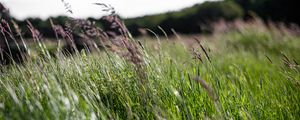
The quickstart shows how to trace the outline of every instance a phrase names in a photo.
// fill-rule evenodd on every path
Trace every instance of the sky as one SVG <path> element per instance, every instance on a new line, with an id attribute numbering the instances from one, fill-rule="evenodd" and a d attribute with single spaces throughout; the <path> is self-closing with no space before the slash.
<path id="1" fill-rule="evenodd" d="M 123 17 L 128 18 L 152 14 L 163 13 L 163 12 L 174 11 L 179 10 L 186 7 L 189 7 L 195 4 L 200 3 L 208 0 L 64 0 L 69 3 L 70 3 L 73 14 L 67 13 L 65 9 L 64 5 L 61 0 L 0 0 L 10 11 L 11 15 L 18 19 L 24 19 L 28 17 L 39 17 L 45 19 L 51 16 L 66 15 L 77 18 L 96 17 L 100 17 L 108 13 L 102 11 L 103 7 L 92 4 L 94 3 L 102 3 L 109 4 L 114 7 L 117 13 Z"/>

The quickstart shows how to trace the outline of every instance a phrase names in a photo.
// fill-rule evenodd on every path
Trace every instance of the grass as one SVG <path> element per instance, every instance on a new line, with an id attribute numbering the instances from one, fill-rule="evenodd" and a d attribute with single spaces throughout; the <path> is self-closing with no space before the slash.
<path id="1" fill-rule="evenodd" d="M 130 62 L 112 53 L 99 52 L 88 54 L 82 52 L 71 57 L 61 55 L 57 58 L 46 57 L 40 58 L 36 57 L 32 58 L 22 65 L 11 65 L 1 69 L 0 80 L 0 119 L 300 119 L 300 76 L 299 71 L 300 53 L 300 37 L 295 35 L 283 34 L 278 35 L 279 30 L 264 29 L 260 31 L 248 25 L 245 29 L 233 30 L 213 36 L 200 39 L 203 46 L 211 59 L 210 63 L 203 51 L 195 41 L 190 45 L 186 45 L 185 37 L 177 39 L 161 40 L 159 44 L 146 38 L 138 38 L 144 44 L 143 56 L 145 63 L 142 69 L 138 69 Z M 194 59 L 191 48 L 195 49 L 202 61 L 198 58 Z"/>

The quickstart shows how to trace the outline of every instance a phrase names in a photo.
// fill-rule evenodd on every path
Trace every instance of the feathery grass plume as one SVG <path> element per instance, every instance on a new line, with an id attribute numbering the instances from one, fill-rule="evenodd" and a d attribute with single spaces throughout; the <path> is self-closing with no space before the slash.
<path id="1" fill-rule="evenodd" d="M 94 3 L 92 4 L 98 5 L 103 7 L 102 11 L 110 13 L 110 15 L 115 15 L 116 13 L 115 8 L 109 4 L 99 3 Z"/>
<path id="2" fill-rule="evenodd" d="M 19 44 L 13 33 L 8 30 L 8 27 L 3 26 L 3 21 L 0 26 L 1 31 L 0 38 L 0 64 L 5 65 L 7 65 L 15 63 L 22 63 L 25 59 L 26 54 L 27 56 L 27 49 L 22 46 L 19 46 Z"/>
<path id="3" fill-rule="evenodd" d="M 51 56 L 48 50 L 42 40 L 43 40 L 42 34 L 39 32 L 39 30 L 34 27 L 30 21 L 26 20 L 27 22 L 27 26 L 30 31 L 32 35 L 33 41 L 37 43 L 41 51 L 43 56 L 45 56 L 49 58 L 51 58 Z"/>
<path id="4" fill-rule="evenodd" d="M 8 41 L 6 35 L 7 37 L 7 30 L 6 32 L 4 25 L 3 27 L 2 23 L 0 23 L 0 29 L 1 33 L 0 38 L 0 56 L 1 54 L 0 58 L 1 56 L 0 60 L 0 64 L 6 64 L 8 59 L 9 58 L 11 58 L 8 56 L 12 56 L 12 53 L 10 48 L 9 45 Z"/>
<path id="5" fill-rule="evenodd" d="M 69 3 L 65 0 L 61 0 L 64 6 L 67 13 L 73 14 L 72 7 L 70 3 Z"/>
<path id="6" fill-rule="evenodd" d="M 19 63 L 23 62 L 24 58 L 24 57 L 27 53 L 27 48 L 25 44 L 25 49 L 23 46 L 19 46 L 19 44 L 16 38 L 15 31 L 16 33 L 17 32 L 22 40 L 23 41 L 22 37 L 19 31 L 16 27 L 14 32 L 13 28 L 12 30 L 10 26 L 11 23 L 15 26 L 14 22 L 10 16 L 9 11 L 1 2 L 0 5 L 0 27 L 1 31 L 0 38 L 0 64 L 5 65 L 7 65 L 13 63 Z"/>
<path id="7" fill-rule="evenodd" d="M 56 31 L 60 31 L 60 34 L 65 35 L 63 34 L 68 33 L 68 32 L 72 34 L 67 35 L 72 37 L 76 47 L 77 47 L 78 50 L 79 45 L 87 45 L 88 47 L 95 46 L 95 39 L 100 39 L 100 43 L 105 47 L 104 43 L 105 44 L 109 42 L 113 45 L 117 46 L 117 49 L 123 50 L 126 49 L 126 51 L 121 51 L 117 52 L 119 55 L 125 58 L 133 63 L 138 69 L 137 71 L 139 72 L 144 71 L 139 69 L 142 69 L 142 65 L 144 62 L 142 55 L 138 47 L 137 48 L 138 44 L 133 41 L 124 23 L 116 13 L 115 9 L 110 5 L 105 4 L 101 3 L 93 3 L 102 7 L 102 11 L 108 12 L 110 14 L 101 18 L 103 21 L 107 23 L 107 27 L 103 29 L 103 30 L 95 25 L 95 23 L 87 20 L 80 19 L 76 19 L 72 18 L 65 24 L 66 28 L 65 28 L 67 32 L 62 32 L 62 27 L 58 27 Z M 71 7 L 66 7 L 67 11 L 71 11 Z M 66 1 L 62 0 L 63 3 L 66 3 Z M 140 76 L 145 76 L 144 74 Z M 73 46 L 71 43 L 70 44 Z"/>
<path id="8" fill-rule="evenodd" d="M 271 64 L 273 64 L 272 60 L 269 58 L 271 57 L 269 57 L 266 55 L 265 55 L 268 60 Z"/>
<path id="9" fill-rule="evenodd" d="M 32 35 L 32 37 L 34 41 L 39 43 L 40 41 L 41 43 L 42 36 L 38 30 L 33 26 L 31 22 L 27 20 L 27 26 L 30 31 Z"/>
<path id="10" fill-rule="evenodd" d="M 8 37 L 8 39 L 12 40 L 15 44 L 20 51 L 20 48 L 14 35 L 14 33 L 11 28 L 9 24 L 6 20 L 2 19 L 1 22 L 4 27 L 4 31 Z M 12 41 L 7 41 L 10 42 Z"/>
<path id="11" fill-rule="evenodd" d="M 65 25 L 68 32 L 72 33 L 73 39 L 76 46 L 78 50 L 86 49 L 86 50 L 90 51 L 93 49 L 98 49 L 98 47 L 95 41 L 99 36 L 98 33 L 99 33 L 98 30 L 100 30 L 96 27 L 95 22 L 92 22 L 88 20 L 80 19 L 71 19 L 71 21 L 68 21 Z"/>
<path id="12" fill-rule="evenodd" d="M 194 56 L 193 59 L 197 59 L 202 63 L 204 63 L 201 56 L 201 53 L 196 51 L 193 47 L 191 51 L 193 56 Z"/>
<path id="13" fill-rule="evenodd" d="M 284 58 L 283 59 L 284 66 L 285 65 L 290 68 L 296 70 L 297 70 L 298 67 L 299 69 L 299 64 L 293 59 L 294 60 L 290 60 L 287 56 L 287 55 L 281 52 L 281 54 Z"/>
<path id="14" fill-rule="evenodd" d="M 6 30 L 7 34 L 8 35 L 9 35 L 10 40 L 12 40 L 13 41 L 15 46 L 16 46 L 19 51 L 21 51 L 20 47 L 17 41 L 11 28 L 9 24 L 6 20 L 3 19 L 1 22 L 3 23 L 8 30 L 7 32 Z M 11 41 L 7 41 L 10 42 L 11 42 Z"/>
<path id="15" fill-rule="evenodd" d="M 94 21 L 92 21 L 81 19 L 76 19 L 72 17 L 66 22 L 64 30 L 70 33 L 77 49 L 80 50 L 85 49 L 89 51 L 94 48 L 98 50 L 98 45 L 99 45 L 98 41 L 94 41 L 98 39 L 102 48 L 103 46 L 106 50 L 106 47 L 112 47 L 108 45 L 110 33 L 112 32 L 108 31 L 105 31 L 98 27 L 96 25 Z M 115 19 L 115 18 L 111 16 L 116 16 L 115 13 L 116 13 L 113 7 L 110 5 L 99 3 L 93 3 L 93 4 L 102 6 L 102 11 L 108 12 L 110 16 L 105 16 L 100 19 L 105 19 L 109 22 L 115 24 L 115 28 L 119 29 L 120 28 L 118 27 L 123 25 L 119 25 L 118 21 L 114 20 L 107 20 L 111 18 Z M 72 14 L 73 14 L 71 7 L 71 6 L 67 1 L 63 0 L 62 1 L 66 10 Z M 66 47 L 70 46 L 71 45 L 67 45 Z"/>
<path id="16" fill-rule="evenodd" d="M 213 88 L 211 86 L 198 76 L 193 79 L 200 84 L 207 92 L 210 98 L 215 102 L 219 101 L 219 98 L 218 97 L 213 90 Z"/>
<path id="17" fill-rule="evenodd" d="M 49 19 L 51 27 L 54 32 L 55 37 L 57 41 L 57 51 L 60 51 L 60 42 L 61 40 L 59 38 L 57 30 L 58 32 L 60 28 L 59 29 L 55 27 L 57 26 L 55 25 L 54 25 L 53 21 L 50 17 L 50 21 Z M 61 27 L 61 26 L 60 25 L 60 27 Z"/>
<path id="18" fill-rule="evenodd" d="M 2 35 L 0 39 L 0 48 L 2 51 L 3 53 L 3 50 L 8 48 L 9 54 L 12 55 L 11 50 L 10 52 L 9 44 L 7 36 L 10 36 L 8 35 L 9 33 L 6 29 L 4 25 L 3 25 L 1 21 L 0 25 L 0 27 L 1 35 Z M 4 20 L 0 20 L 2 21 Z"/>
<path id="19" fill-rule="evenodd" d="M 116 52 L 118 55 L 126 59 L 132 63 L 135 67 L 135 71 L 139 80 L 138 83 L 139 88 L 142 89 L 142 98 L 143 104 L 146 104 L 150 102 L 149 94 L 152 94 L 150 89 L 148 85 L 149 85 L 148 75 L 146 72 L 145 62 L 143 58 L 143 55 L 141 51 L 138 46 L 138 42 L 134 41 L 134 40 L 130 34 L 124 23 L 119 16 L 114 13 L 116 13 L 113 7 L 109 5 L 107 5 L 100 3 L 96 3 L 94 4 L 102 6 L 105 8 L 104 11 L 110 12 L 110 15 L 102 17 L 102 20 L 106 21 L 105 22 L 106 26 L 104 29 L 105 33 L 111 38 L 111 43 L 116 46 L 117 46 L 117 49 L 123 50 L 120 52 Z"/>
<path id="20" fill-rule="evenodd" d="M 293 58 L 293 63 L 294 61 L 295 65 L 299 66 L 298 62 L 294 59 Z"/>
<path id="21" fill-rule="evenodd" d="M 290 62 L 289 58 L 283 53 L 280 54 L 284 57 L 283 59 L 283 63 L 287 66 L 291 68 L 293 67 L 293 65 L 291 61 Z"/>
<path id="22" fill-rule="evenodd" d="M 168 35 L 164 29 L 160 26 L 157 27 L 163 32 L 163 33 L 166 38 L 167 41 L 169 41 L 169 39 Z"/>
<path id="23" fill-rule="evenodd" d="M 207 59 L 211 64 L 211 59 L 208 54 L 208 53 L 201 43 L 200 44 L 200 40 L 198 38 L 194 37 L 194 39 L 198 44 L 203 52 L 204 52 Z"/>
<path id="24" fill-rule="evenodd" d="M 222 115 L 221 110 L 220 112 L 222 106 L 221 105 L 219 101 L 219 98 L 217 94 L 216 94 L 211 86 L 198 76 L 193 79 L 200 84 L 202 88 L 206 89 L 205 90 L 208 94 L 211 99 L 214 103 L 214 105 L 215 107 L 219 118 L 222 118 Z"/>
<path id="25" fill-rule="evenodd" d="M 124 48 L 128 51 L 125 53 L 121 53 L 121 57 L 122 56 L 128 59 L 135 65 L 138 67 L 141 67 L 141 65 L 144 61 L 141 53 L 137 46 L 139 46 L 134 42 L 129 39 L 132 39 L 130 34 L 124 23 L 116 13 L 114 8 L 110 5 L 105 4 L 101 3 L 95 3 L 93 4 L 101 6 L 105 9 L 102 10 L 110 13 L 110 15 L 102 17 L 102 20 L 104 20 L 108 27 L 104 28 L 104 32 L 111 38 L 112 38 L 111 42 L 112 44 L 117 46 L 121 48 L 120 49 Z"/>
<path id="26" fill-rule="evenodd" d="M 11 21 L 16 32 L 20 38 L 24 47 L 27 51 L 28 54 L 30 54 L 30 52 L 28 48 L 26 43 L 25 42 L 25 41 L 22 36 L 22 31 L 18 25 L 14 20 L 11 20 Z"/>
<path id="27" fill-rule="evenodd" d="M 0 1 L 0 20 L 5 19 L 7 20 L 10 19 L 9 9 L 7 9 Z"/>
<path id="28" fill-rule="evenodd" d="M 73 40 L 73 37 L 69 31 L 64 30 L 64 28 L 63 27 L 59 25 L 55 25 L 51 19 L 50 21 L 51 25 L 57 39 L 59 38 L 59 34 L 66 42 L 67 46 L 71 47 L 69 48 L 70 52 L 75 52 L 77 49 L 75 44 Z"/>
<path id="29" fill-rule="evenodd" d="M 1 43 L 2 50 L 1 51 L 2 60 L 0 61 L 6 60 L 8 63 L 20 61 L 19 62 L 23 61 L 22 60 L 21 53 L 22 51 L 15 37 L 13 32 L 8 23 L 5 19 L 2 19 L 0 25 L 1 32 L 1 36 L 0 38 L 2 42 Z M 4 56 L 6 57 L 3 57 Z"/>
<path id="30" fill-rule="evenodd" d="M 96 44 L 92 39 L 91 36 L 95 36 L 96 32 L 95 33 L 95 28 L 93 23 L 87 20 L 81 19 L 76 19 L 72 17 L 66 21 L 66 22 L 64 27 L 57 28 L 56 30 L 58 30 L 61 35 L 64 39 L 66 41 L 67 45 L 64 47 L 67 52 L 71 53 L 75 53 L 76 51 L 86 49 L 84 50 L 90 51 L 91 48 L 98 48 Z M 61 0 L 67 12 L 68 13 L 73 14 L 72 5 L 65 0 Z M 54 26 L 53 26 L 51 27 L 56 27 Z"/>

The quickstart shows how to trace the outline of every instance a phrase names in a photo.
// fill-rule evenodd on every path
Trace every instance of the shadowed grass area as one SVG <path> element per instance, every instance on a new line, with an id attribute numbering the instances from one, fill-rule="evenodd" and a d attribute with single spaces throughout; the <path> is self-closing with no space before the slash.
<path id="1" fill-rule="evenodd" d="M 300 83 L 299 64 L 300 40 L 299 36 L 283 34 L 279 35 L 268 29 L 261 31 L 249 27 L 249 30 L 234 30 L 211 37 L 205 37 L 199 40 L 203 48 L 195 42 L 190 46 L 186 46 L 184 40 L 176 41 L 172 39 L 168 41 L 164 40 L 157 42 L 142 41 L 145 48 L 143 54 L 145 63 L 142 69 L 138 69 L 130 62 L 112 53 L 98 52 L 88 55 L 83 52 L 70 57 L 60 55 L 56 58 L 47 57 L 31 59 L 22 65 L 12 65 L 2 69 L 0 76 L 0 119 L 165 119 L 267 119 L 298 119 L 300 111 Z M 192 47 L 198 56 L 193 56 Z M 211 62 L 207 61 L 209 56 Z"/>

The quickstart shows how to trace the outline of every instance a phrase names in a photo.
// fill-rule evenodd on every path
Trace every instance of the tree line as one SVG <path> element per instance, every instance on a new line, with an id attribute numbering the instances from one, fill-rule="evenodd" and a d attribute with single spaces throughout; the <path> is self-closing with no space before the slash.
<path id="1" fill-rule="evenodd" d="M 163 13 L 163 14 L 150 15 L 134 18 L 124 19 L 126 26 L 133 36 L 137 36 L 142 35 L 144 30 L 149 29 L 160 35 L 165 34 L 162 32 L 162 28 L 166 34 L 173 34 L 173 30 L 179 33 L 189 34 L 202 33 L 210 33 L 211 31 L 209 28 L 211 23 L 221 20 L 230 21 L 242 18 L 246 20 L 250 19 L 254 16 L 259 17 L 266 21 L 279 21 L 287 23 L 300 23 L 299 14 L 295 13 L 300 10 L 294 0 L 225 0 L 223 1 L 208 1 L 201 4 L 197 4 L 191 7 L 183 9 L 179 11 Z M 45 20 L 38 18 L 29 18 L 26 20 L 19 20 L 12 18 L 19 25 L 22 30 L 24 37 L 31 37 L 30 31 L 27 28 L 27 20 L 31 22 L 41 33 L 45 37 L 50 38 L 54 38 L 55 36 L 50 24 L 50 19 L 54 21 L 56 25 L 57 24 L 63 25 L 69 18 L 65 16 L 60 16 L 56 17 L 52 17 Z M 102 27 L 106 27 L 101 18 L 88 18 L 88 20 L 93 21 L 98 25 Z"/>

